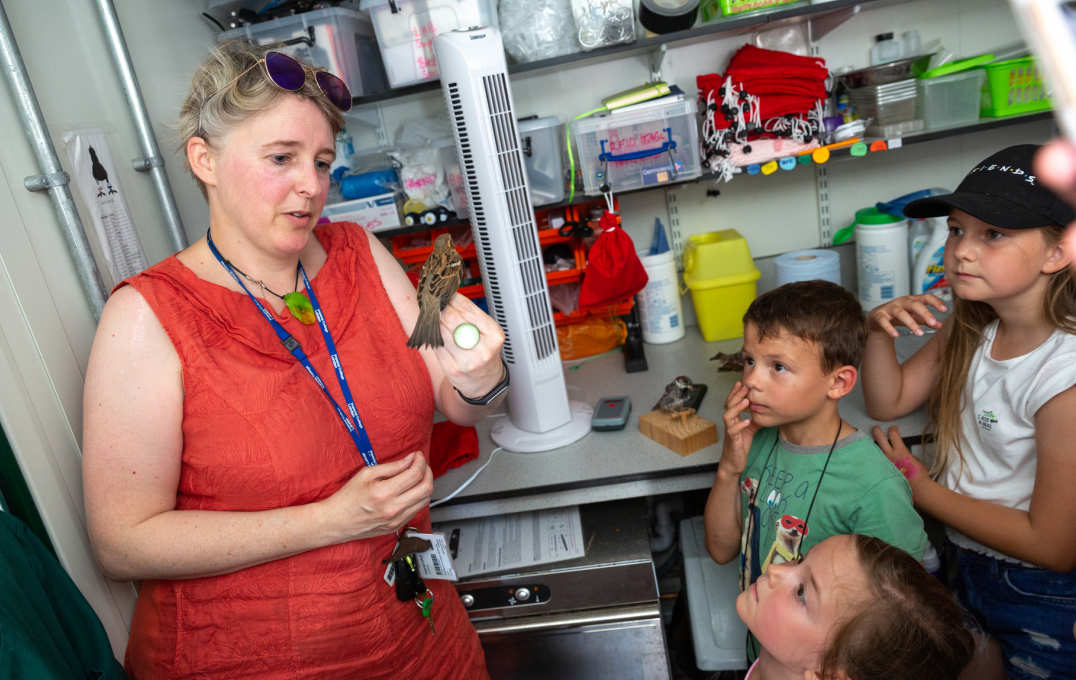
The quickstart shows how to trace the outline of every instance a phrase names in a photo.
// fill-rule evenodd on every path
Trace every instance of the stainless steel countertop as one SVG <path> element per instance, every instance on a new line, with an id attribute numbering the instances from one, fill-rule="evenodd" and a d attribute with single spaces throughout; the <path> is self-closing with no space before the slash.
<path id="1" fill-rule="evenodd" d="M 615 352 L 586 361 L 565 363 L 565 375 L 570 399 L 593 406 L 600 397 L 628 395 L 633 405 L 628 425 L 622 431 L 589 433 L 573 445 L 537 454 L 500 451 L 488 468 L 452 500 L 431 510 L 434 522 L 709 488 L 721 451 L 723 405 L 726 395 L 741 374 L 717 371 L 719 362 L 709 361 L 716 352 L 734 353 L 742 347 L 741 339 L 705 343 L 697 328 L 689 327 L 683 339 L 663 345 L 644 345 L 649 371 L 626 374 L 622 353 Z M 653 407 L 667 383 L 679 374 L 709 385 L 698 414 L 716 423 L 719 442 L 683 457 L 639 433 L 639 418 Z M 477 425 L 480 448 L 479 458 L 449 471 L 435 481 L 434 500 L 447 496 L 488 460 L 495 446 L 488 433 L 496 413 Z M 841 403 L 840 410 L 845 420 L 865 431 L 877 422 L 867 417 L 859 384 Z M 905 436 L 920 434 L 926 419 L 921 410 L 895 422 Z M 898 354 L 902 360 L 926 339 L 903 335 L 898 341 Z"/>

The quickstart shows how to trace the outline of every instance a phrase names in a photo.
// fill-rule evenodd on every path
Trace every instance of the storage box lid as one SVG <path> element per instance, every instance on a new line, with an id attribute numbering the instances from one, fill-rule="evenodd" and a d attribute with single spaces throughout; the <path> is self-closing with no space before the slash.
<path id="1" fill-rule="evenodd" d="M 752 259 L 745 239 L 734 228 L 690 236 L 683 255 L 684 267 L 684 282 L 687 287 L 694 290 L 735 285 L 756 281 L 761 275 Z"/>
<path id="2" fill-rule="evenodd" d="M 261 22 L 241 26 L 219 33 L 218 42 L 234 39 L 245 39 L 251 36 L 258 36 L 268 33 L 280 33 L 284 31 L 305 30 L 307 26 L 313 26 L 330 23 L 341 19 L 360 23 L 359 30 L 366 35 L 372 35 L 372 28 L 369 17 L 353 9 L 337 7 L 331 7 L 301 13 Z"/>

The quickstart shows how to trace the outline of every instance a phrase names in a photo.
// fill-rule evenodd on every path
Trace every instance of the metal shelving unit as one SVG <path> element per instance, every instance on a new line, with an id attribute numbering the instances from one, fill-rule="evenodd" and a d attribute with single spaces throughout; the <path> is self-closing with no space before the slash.
<path id="1" fill-rule="evenodd" d="M 592 63 L 648 52 L 656 52 L 666 45 L 697 42 L 724 35 L 771 27 L 780 23 L 807 21 L 811 23 L 812 39 L 820 38 L 858 12 L 861 6 L 883 6 L 902 3 L 909 0 L 834 0 L 813 3 L 803 0 L 801 2 L 717 20 L 685 30 L 637 40 L 633 42 L 526 63 L 509 65 L 509 75 L 517 76 L 548 71 L 579 64 Z M 354 98 L 355 107 L 436 90 L 440 87 L 438 79 L 419 84 Z"/>
<path id="2" fill-rule="evenodd" d="M 918 132 L 901 137 L 901 147 L 957 136 L 1053 118 L 1052 110 L 1034 113 L 1000 118 L 981 119 L 971 124 Z M 621 195 L 717 180 L 717 175 L 705 174 L 697 178 L 654 186 L 643 187 L 615 193 Z M 401 227 L 375 233 L 379 237 L 390 237 L 427 230 L 431 227 L 424 225 L 417 225 L 409 227 Z M 830 163 L 852 158 L 849 147 L 831 151 Z M 569 203 L 565 201 L 560 203 L 540 206 L 541 210 L 564 208 Z M 577 190 L 576 203 L 593 200 L 593 196 L 585 196 Z M 466 219 L 459 219 L 437 226 L 454 226 L 468 223 Z M 874 139 L 865 139 L 864 142 L 869 146 Z M 889 148 L 886 153 L 900 150 Z M 869 155 L 881 152 L 870 152 Z"/>

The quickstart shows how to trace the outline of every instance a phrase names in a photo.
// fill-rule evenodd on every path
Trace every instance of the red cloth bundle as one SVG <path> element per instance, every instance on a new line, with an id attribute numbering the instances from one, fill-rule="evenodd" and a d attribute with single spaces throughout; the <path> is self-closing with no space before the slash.
<path id="1" fill-rule="evenodd" d="M 648 283 L 648 276 L 637 254 L 631 237 L 620 228 L 618 215 L 606 210 L 599 221 L 601 232 L 590 249 L 579 296 L 579 307 L 587 307 L 623 301 L 641 290 Z"/>
<path id="2" fill-rule="evenodd" d="M 705 102 L 708 93 L 713 92 L 712 101 L 718 105 L 712 113 L 714 129 L 727 129 L 732 123 L 721 110 L 722 96 L 719 92 L 728 76 L 736 89 L 758 98 L 761 121 L 787 115 L 806 115 L 817 100 L 826 98 L 825 81 L 829 73 L 822 58 L 805 57 L 785 52 L 760 48 L 747 44 L 734 54 L 724 75 L 708 74 L 696 77 L 701 99 Z"/>
<path id="3" fill-rule="evenodd" d="M 435 479 L 448 470 L 459 466 L 479 456 L 479 445 L 475 428 L 460 426 L 448 421 L 434 423 L 431 439 L 428 463 Z"/>

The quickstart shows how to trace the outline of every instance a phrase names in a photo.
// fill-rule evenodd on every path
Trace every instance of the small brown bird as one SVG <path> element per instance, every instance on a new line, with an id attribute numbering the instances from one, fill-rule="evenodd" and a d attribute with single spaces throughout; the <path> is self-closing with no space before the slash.
<path id="1" fill-rule="evenodd" d="M 407 343 L 408 347 L 419 349 L 424 346 L 437 347 L 444 345 L 440 330 L 440 313 L 447 306 L 457 290 L 461 279 L 462 259 L 452 244 L 451 237 L 448 233 L 443 233 L 436 238 L 433 251 L 423 265 L 418 285 L 418 297 L 419 315 L 414 329 Z"/>
<path id="2" fill-rule="evenodd" d="M 679 376 L 667 385 L 663 394 L 653 409 L 660 410 L 680 419 L 683 424 L 685 419 L 695 413 L 695 409 L 686 406 L 690 400 L 694 383 L 688 376 Z"/>

